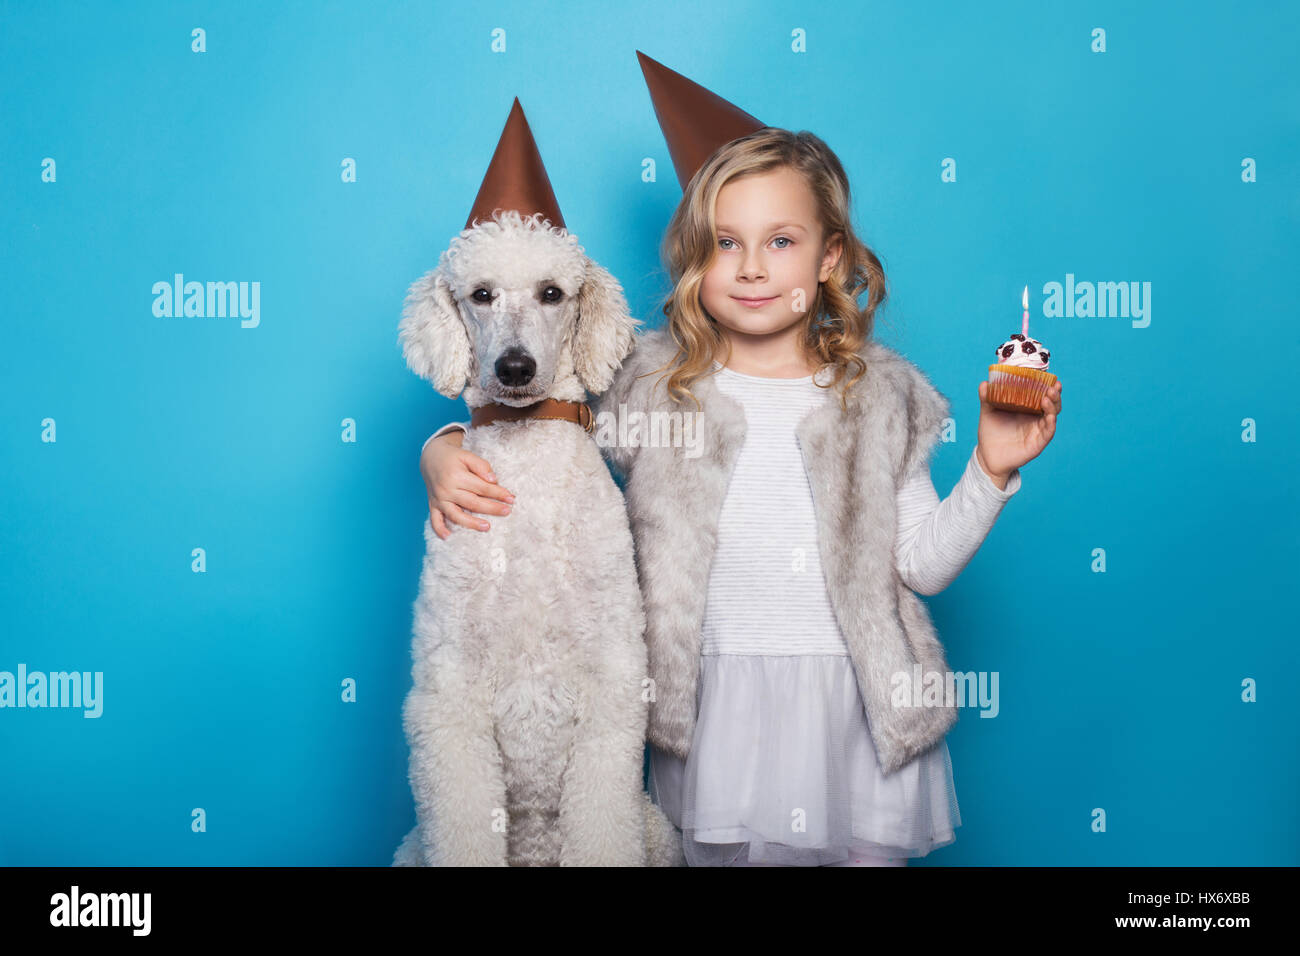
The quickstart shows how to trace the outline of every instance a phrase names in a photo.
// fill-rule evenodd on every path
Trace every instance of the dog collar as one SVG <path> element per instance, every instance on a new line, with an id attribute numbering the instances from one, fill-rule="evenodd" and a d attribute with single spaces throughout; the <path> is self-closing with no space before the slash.
<path id="1" fill-rule="evenodd" d="M 471 415 L 471 428 L 506 421 L 517 421 L 527 419 L 549 419 L 569 421 L 579 425 L 590 434 L 594 429 L 594 416 L 589 406 L 585 403 L 547 398 L 523 408 L 494 403 L 474 408 Z"/>

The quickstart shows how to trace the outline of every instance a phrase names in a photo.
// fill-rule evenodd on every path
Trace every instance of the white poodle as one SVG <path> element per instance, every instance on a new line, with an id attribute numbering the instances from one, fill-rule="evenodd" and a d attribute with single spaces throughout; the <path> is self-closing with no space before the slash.
<path id="1" fill-rule="evenodd" d="M 455 526 L 443 541 L 425 520 L 426 555 L 414 611 L 413 683 L 403 710 L 418 823 L 398 849 L 393 865 L 681 865 L 680 837 L 642 787 L 643 750 L 648 708 L 644 616 L 624 502 L 590 433 L 570 421 L 527 418 L 471 427 L 462 444 L 491 463 L 500 482 L 517 496 L 510 515 L 494 518 L 487 533 Z M 495 403 L 519 408 L 549 398 L 579 402 L 606 389 L 635 340 L 623 290 L 611 274 L 586 256 L 576 237 L 540 217 L 500 211 L 454 238 L 436 268 L 411 286 L 398 336 L 408 364 L 446 397 L 463 394 L 470 409 Z"/>

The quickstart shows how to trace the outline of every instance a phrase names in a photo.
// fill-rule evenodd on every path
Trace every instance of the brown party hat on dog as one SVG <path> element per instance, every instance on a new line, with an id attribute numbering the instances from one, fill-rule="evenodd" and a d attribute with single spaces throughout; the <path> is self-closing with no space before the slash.
<path id="1" fill-rule="evenodd" d="M 733 140 L 767 127 L 765 123 L 726 100 L 637 50 L 637 54 L 656 114 L 681 186 L 685 188 L 695 174 L 718 148 Z"/>
<path id="2" fill-rule="evenodd" d="M 476 197 L 465 228 L 472 228 L 475 219 L 488 221 L 495 209 L 518 211 L 524 217 L 541 212 L 555 227 L 565 227 L 553 189 L 521 105 L 516 96 L 495 151 Z"/>

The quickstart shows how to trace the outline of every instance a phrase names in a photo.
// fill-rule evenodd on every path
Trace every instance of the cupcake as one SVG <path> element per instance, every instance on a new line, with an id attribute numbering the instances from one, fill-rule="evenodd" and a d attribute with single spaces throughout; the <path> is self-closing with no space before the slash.
<path id="1" fill-rule="evenodd" d="M 1021 333 L 1015 333 L 996 349 L 997 363 L 989 366 L 987 397 L 990 405 L 1003 410 L 1042 415 L 1042 399 L 1058 378 L 1047 371 L 1051 353 L 1039 342 Z"/>

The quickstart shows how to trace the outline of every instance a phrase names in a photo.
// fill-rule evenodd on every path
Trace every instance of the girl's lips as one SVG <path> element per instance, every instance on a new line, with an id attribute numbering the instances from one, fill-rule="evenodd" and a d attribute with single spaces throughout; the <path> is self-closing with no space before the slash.
<path id="1" fill-rule="evenodd" d="M 733 296 L 734 300 L 750 308 L 758 308 L 776 300 L 780 296 L 773 296 L 759 299 L 735 297 Z"/>

